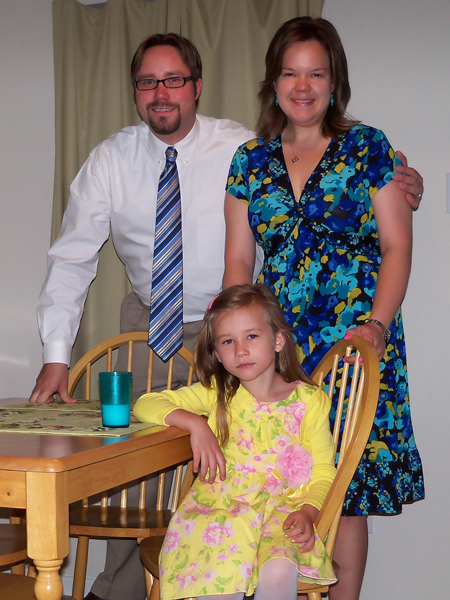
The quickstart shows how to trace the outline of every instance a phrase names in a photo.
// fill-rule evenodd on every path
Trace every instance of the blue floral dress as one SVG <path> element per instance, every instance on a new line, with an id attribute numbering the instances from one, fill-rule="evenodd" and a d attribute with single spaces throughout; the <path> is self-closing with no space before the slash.
<path id="1" fill-rule="evenodd" d="M 257 243 L 264 249 L 265 259 L 259 281 L 272 289 L 278 298 L 288 324 L 292 326 L 305 370 L 310 374 L 332 345 L 344 336 L 347 328 L 363 323 L 370 315 L 381 257 L 376 224 L 371 200 L 377 191 L 393 178 L 396 161 L 395 154 L 383 132 L 364 125 L 355 125 L 350 131 L 331 141 L 321 160 L 305 185 L 300 200 L 296 203 L 284 159 L 280 136 L 265 145 L 262 139 L 251 140 L 237 150 L 230 168 L 227 191 L 248 204 L 249 222 Z M 424 484 L 420 457 L 416 446 L 411 422 L 404 335 L 400 309 L 389 327 L 392 333 L 381 364 L 381 391 L 375 421 L 366 449 L 347 494 L 343 515 L 392 514 L 401 512 L 403 504 L 424 498 Z M 332 408 L 331 421 L 335 416 Z"/>

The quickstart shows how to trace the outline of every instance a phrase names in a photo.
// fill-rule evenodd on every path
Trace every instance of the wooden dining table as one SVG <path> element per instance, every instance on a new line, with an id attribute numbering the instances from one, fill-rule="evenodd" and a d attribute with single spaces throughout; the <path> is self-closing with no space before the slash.
<path id="1" fill-rule="evenodd" d="M 48 435 L 36 433 L 10 433 L 0 432 L 0 507 L 26 509 L 28 555 L 35 563 L 38 573 L 35 585 L 36 600 L 59 600 L 64 592 L 59 572 L 62 562 L 69 552 L 69 504 L 79 500 L 177 464 L 192 457 L 188 432 L 172 427 L 151 427 L 120 437 L 98 437 L 59 435 Z"/>

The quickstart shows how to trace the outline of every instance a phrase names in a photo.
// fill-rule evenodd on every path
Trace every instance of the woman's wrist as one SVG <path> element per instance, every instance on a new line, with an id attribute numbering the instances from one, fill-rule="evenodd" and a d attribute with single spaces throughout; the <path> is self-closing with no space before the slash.
<path id="1" fill-rule="evenodd" d="M 370 318 L 365 321 L 365 324 L 373 324 L 377 326 L 381 329 L 386 345 L 389 341 L 391 336 L 391 331 L 382 323 L 379 320 Z"/>

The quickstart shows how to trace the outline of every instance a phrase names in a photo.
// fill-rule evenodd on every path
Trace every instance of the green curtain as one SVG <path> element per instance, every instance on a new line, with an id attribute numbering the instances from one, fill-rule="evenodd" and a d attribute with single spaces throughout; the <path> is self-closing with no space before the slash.
<path id="1" fill-rule="evenodd" d="M 154 33 L 175 32 L 189 38 L 197 47 L 202 57 L 204 86 L 199 105 L 199 113 L 220 118 L 231 118 L 254 129 L 258 112 L 257 93 L 264 74 L 264 56 L 270 40 L 283 21 L 302 15 L 320 17 L 324 0 L 152 0 L 110 0 L 99 8 L 83 5 L 75 0 L 53 0 L 53 18 L 55 85 L 56 148 L 52 240 L 58 236 L 64 211 L 67 204 L 70 184 L 93 148 L 106 137 L 128 125 L 137 124 L 140 120 L 135 108 L 129 73 L 131 59 L 140 41 Z M 73 363 L 93 346 L 119 332 L 119 312 L 121 300 L 131 290 L 124 270 L 109 239 L 101 250 L 98 274 L 91 287 L 72 358 Z"/>

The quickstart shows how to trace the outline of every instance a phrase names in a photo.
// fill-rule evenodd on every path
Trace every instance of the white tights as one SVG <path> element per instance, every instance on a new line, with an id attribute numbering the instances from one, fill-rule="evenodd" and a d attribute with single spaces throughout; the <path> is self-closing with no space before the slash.
<path id="1" fill-rule="evenodd" d="M 296 565 L 287 560 L 288 559 L 273 559 L 264 564 L 261 570 L 258 585 L 255 594 L 255 600 L 297 600 L 297 581 L 298 573 Z M 217 595 L 199 596 L 197 600 L 243 600 L 245 594 L 241 592 L 235 594 Z"/>

